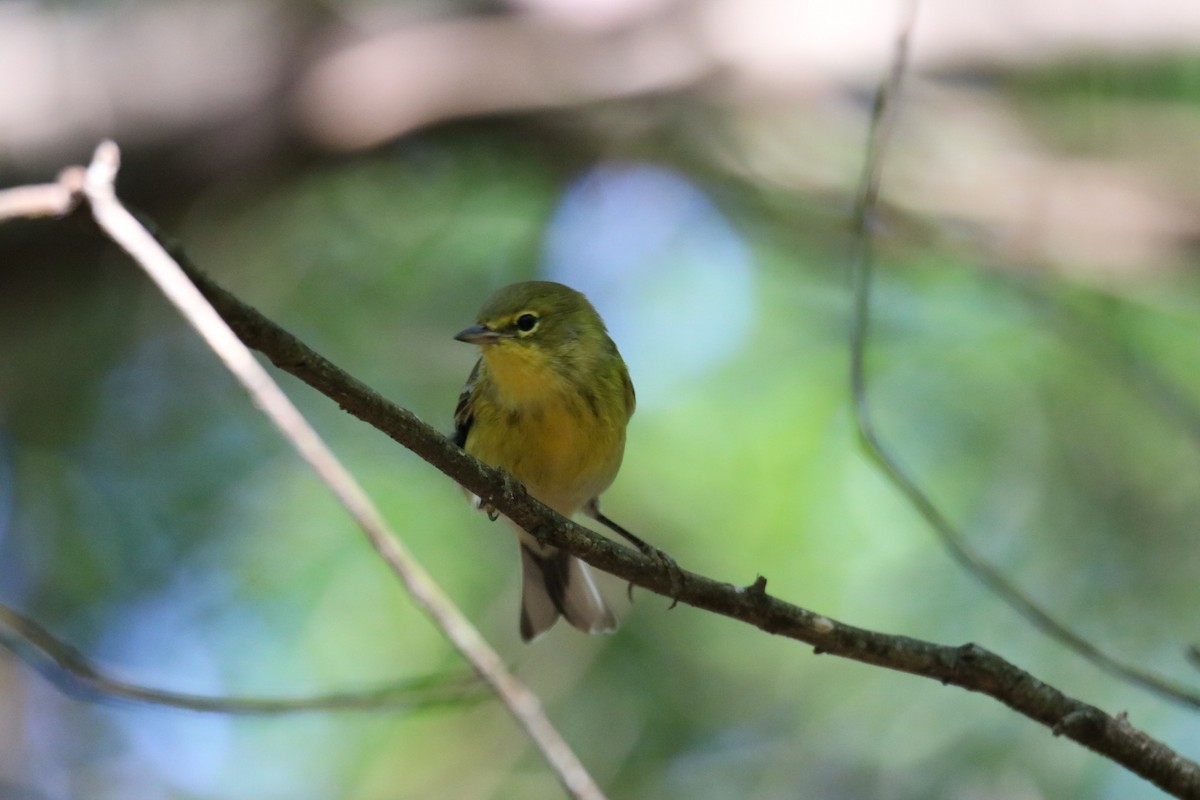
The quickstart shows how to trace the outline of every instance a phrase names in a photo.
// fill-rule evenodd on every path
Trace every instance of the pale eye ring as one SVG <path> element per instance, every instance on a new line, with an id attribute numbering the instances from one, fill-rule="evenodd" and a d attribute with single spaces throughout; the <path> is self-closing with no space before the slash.
<path id="1" fill-rule="evenodd" d="M 538 317 L 531 313 L 524 313 L 517 318 L 516 322 L 516 326 L 519 331 L 527 333 L 533 330 L 537 325 L 538 321 Z"/>

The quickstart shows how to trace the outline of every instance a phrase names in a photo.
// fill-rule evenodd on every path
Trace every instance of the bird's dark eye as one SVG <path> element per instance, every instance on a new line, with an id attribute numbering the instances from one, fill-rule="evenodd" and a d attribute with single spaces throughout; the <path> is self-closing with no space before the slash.
<path id="1" fill-rule="evenodd" d="M 516 324 L 519 331 L 524 332 L 531 332 L 537 325 L 538 321 L 538 317 L 531 313 L 525 313 L 518 317 Z"/>

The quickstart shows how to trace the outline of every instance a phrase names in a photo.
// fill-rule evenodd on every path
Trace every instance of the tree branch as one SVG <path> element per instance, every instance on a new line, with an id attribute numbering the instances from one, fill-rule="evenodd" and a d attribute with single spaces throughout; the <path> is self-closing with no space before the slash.
<path id="1" fill-rule="evenodd" d="M 382 431 L 545 542 L 568 551 L 600 569 L 679 602 L 749 623 L 763 630 L 814 645 L 815 651 L 925 677 L 991 696 L 1024 715 L 1110 759 L 1178 797 L 1200 798 L 1200 766 L 1129 724 L 1044 683 L 995 654 L 973 644 L 953 647 L 851 627 L 766 594 L 766 579 L 759 577 L 751 586 L 736 586 L 684 570 L 682 587 L 675 593 L 670 575 L 659 562 L 562 517 L 527 494 L 505 474 L 474 459 L 407 410 L 388 401 L 191 266 L 189 276 L 246 344 L 264 354 L 276 365 L 337 402 L 342 409 Z"/>
<path id="2" fill-rule="evenodd" d="M 679 602 L 738 619 L 771 633 L 801 640 L 826 653 L 934 679 L 994 697 L 1020 713 L 1108 757 L 1179 797 L 1200 797 L 1200 765 L 1184 759 L 1123 720 L 1067 696 L 992 653 L 972 644 L 957 648 L 855 628 L 767 595 L 765 578 L 746 588 L 721 582 L 684 570 Z M 501 473 L 468 456 L 410 412 L 386 400 L 193 269 L 192 278 L 239 336 L 277 365 L 337 402 L 343 409 L 384 432 L 544 541 L 566 550 L 605 571 L 665 596 L 672 596 L 671 578 L 658 562 L 561 517 L 524 492 Z"/>
<path id="3" fill-rule="evenodd" d="M 441 676 L 423 677 L 374 689 L 296 698 L 263 698 L 207 696 L 154 689 L 106 676 L 98 670 L 76 649 L 60 640 L 36 622 L 4 604 L 0 604 L 0 644 L 8 648 L 38 671 L 65 694 L 89 701 L 115 698 L 195 711 L 243 715 L 348 710 L 414 709 L 481 700 L 483 685 L 475 675 L 453 677 Z"/>

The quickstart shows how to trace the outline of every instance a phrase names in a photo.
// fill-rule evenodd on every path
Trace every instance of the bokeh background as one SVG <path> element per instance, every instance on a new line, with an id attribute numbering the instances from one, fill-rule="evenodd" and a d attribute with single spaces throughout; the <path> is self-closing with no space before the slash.
<path id="1" fill-rule="evenodd" d="M 494 287 L 534 277 L 570 282 L 593 298 L 630 364 L 640 399 L 621 476 L 605 498 L 606 511 L 695 571 L 742 584 L 763 573 L 779 596 L 855 625 L 955 644 L 978 641 L 1068 693 L 1129 719 L 1194 759 L 1200 750 L 1197 714 L 1110 678 L 1037 632 L 951 562 L 924 524 L 860 453 L 848 405 L 849 222 L 874 87 L 890 58 L 901 6 L 882 0 L 835 4 L 773 0 L 515 0 L 511 3 L 6 2 L 0 10 L 0 184 L 46 180 L 111 134 L 123 145 L 122 195 L 159 221 L 214 278 L 383 394 L 445 429 L 475 352 L 451 339 Z M 1200 285 L 1200 6 L 1192 2 L 934 2 L 921 4 L 894 140 L 886 158 L 867 380 L 884 440 L 976 547 L 1040 604 L 1119 657 L 1200 688 L 1185 649 L 1200 638 Z M 80 216 L 0 225 L 0 601 L 39 621 L 115 678 L 215 697 L 300 697 L 461 672 L 461 664 L 326 494 L 140 274 Z M 528 683 L 612 798 L 1134 798 L 1159 796 L 1152 786 L 989 700 L 924 680 L 833 659 L 738 623 L 604 583 L 623 620 L 618 635 L 589 638 L 563 627 L 528 648 L 516 636 L 517 557 L 510 535 L 471 511 L 441 474 L 286 375 L 282 385 L 362 480 L 404 540 Z M 72 699 L 7 651 L 0 656 L 0 799 L 135 798 L 551 798 L 561 790 L 498 703 L 244 717 Z"/>

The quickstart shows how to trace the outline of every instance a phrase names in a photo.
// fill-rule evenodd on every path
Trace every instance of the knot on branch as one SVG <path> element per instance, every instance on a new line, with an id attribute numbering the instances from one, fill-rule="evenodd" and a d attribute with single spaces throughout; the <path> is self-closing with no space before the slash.
<path id="1" fill-rule="evenodd" d="M 1106 715 L 1091 706 L 1082 706 L 1069 712 L 1054 724 L 1052 728 L 1053 735 L 1057 737 L 1065 734 L 1075 738 L 1088 731 L 1095 730 L 1103 725 Z"/>
<path id="2" fill-rule="evenodd" d="M 753 583 L 745 588 L 746 595 L 755 597 L 765 597 L 766 593 L 767 579 L 763 575 L 758 575 Z"/>
<path id="3" fill-rule="evenodd" d="M 982 660 L 990 655 L 989 651 L 972 642 L 968 642 L 946 653 L 943 657 L 939 659 L 944 666 L 945 673 L 940 679 L 943 686 L 963 680 L 963 676 L 974 673 Z"/>
<path id="4" fill-rule="evenodd" d="M 988 655 L 988 651 L 973 642 L 969 642 L 957 648 L 956 655 L 959 665 L 972 666 L 980 660 Z"/>

